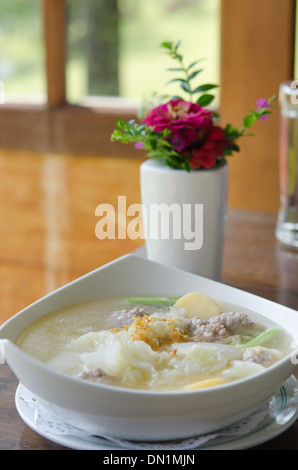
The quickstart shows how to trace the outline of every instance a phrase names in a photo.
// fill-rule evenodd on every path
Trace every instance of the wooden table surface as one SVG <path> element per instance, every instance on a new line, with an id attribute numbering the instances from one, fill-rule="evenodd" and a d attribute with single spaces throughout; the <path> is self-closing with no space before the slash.
<path id="1" fill-rule="evenodd" d="M 95 233 L 96 218 L 95 211 L 98 204 L 109 203 L 116 207 L 118 195 L 126 195 L 128 204 L 140 202 L 139 183 L 139 161 L 128 160 L 57 155 L 41 155 L 0 151 L 0 324 L 28 305 L 46 294 L 88 272 L 141 246 L 143 240 L 97 240 Z M 298 251 L 291 250 L 278 243 L 274 236 L 276 214 L 235 210 L 229 209 L 222 275 L 222 282 L 253 293 L 298 310 Z M 14 403 L 18 381 L 7 365 L 0 365 L 0 450 L 68 450 L 44 438 L 29 428 L 19 416 Z M 285 433 L 254 449 L 298 450 L 298 424 L 294 423 Z"/>

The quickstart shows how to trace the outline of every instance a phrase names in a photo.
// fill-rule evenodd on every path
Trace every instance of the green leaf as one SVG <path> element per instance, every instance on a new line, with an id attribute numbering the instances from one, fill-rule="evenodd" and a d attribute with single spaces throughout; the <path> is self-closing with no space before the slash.
<path id="1" fill-rule="evenodd" d="M 180 46 L 182 42 L 180 39 L 176 44 L 175 47 L 175 51 L 177 51 Z"/>
<path id="2" fill-rule="evenodd" d="M 237 132 L 237 128 L 236 128 L 230 124 L 227 124 L 225 128 L 225 132 L 228 133 L 233 133 Z"/>
<path id="3" fill-rule="evenodd" d="M 151 140 L 150 143 L 151 148 L 154 150 L 156 150 L 157 146 L 157 142 L 155 140 Z"/>
<path id="4" fill-rule="evenodd" d="M 218 85 L 212 84 L 205 84 L 203 85 L 202 85 L 198 87 L 194 90 L 194 93 L 196 93 L 208 91 L 210 90 L 218 87 Z"/>
<path id="5" fill-rule="evenodd" d="M 180 82 L 180 86 L 184 91 L 189 92 L 190 92 L 190 86 L 188 82 L 183 80 L 181 81 Z"/>
<path id="6" fill-rule="evenodd" d="M 178 95 L 175 95 L 171 97 L 171 100 L 183 100 L 183 98 Z"/>
<path id="7" fill-rule="evenodd" d="M 167 82 L 166 81 L 166 85 L 176 82 L 182 82 L 187 84 L 188 83 L 185 79 L 179 78 L 175 78 L 173 79 L 172 79 Z"/>
<path id="8" fill-rule="evenodd" d="M 241 136 L 242 134 L 242 132 L 240 131 L 235 127 L 230 124 L 227 124 L 224 130 L 226 135 L 227 136 L 229 140 L 233 140 Z"/>
<path id="9" fill-rule="evenodd" d="M 203 60 L 205 59 L 199 59 L 201 60 L 197 60 L 193 62 L 189 65 L 187 69 L 189 70 L 195 66 L 196 65 Z"/>
<path id="10" fill-rule="evenodd" d="M 119 125 L 123 125 L 124 123 L 123 119 L 119 117 L 117 117 L 117 124 Z"/>
<path id="11" fill-rule="evenodd" d="M 161 47 L 171 50 L 172 50 L 172 42 L 166 41 L 165 41 L 161 43 Z"/>
<path id="12" fill-rule="evenodd" d="M 138 131 L 142 131 L 146 128 L 146 124 L 142 123 L 141 123 L 139 124 L 138 124 L 136 128 L 137 130 Z"/>
<path id="13" fill-rule="evenodd" d="M 236 144 L 232 143 L 229 145 L 229 149 L 233 151 L 239 152 L 240 151 L 240 147 Z"/>
<path id="14" fill-rule="evenodd" d="M 184 69 L 182 68 L 167 68 L 166 71 L 180 71 L 184 72 Z"/>
<path id="15" fill-rule="evenodd" d="M 248 128 L 252 126 L 256 119 L 256 117 L 252 114 L 248 115 L 243 119 L 243 124 L 245 128 Z"/>
<path id="16" fill-rule="evenodd" d="M 253 110 L 252 112 L 251 110 L 251 113 L 256 119 L 260 117 L 262 115 L 262 111 L 257 111 Z"/>
<path id="17" fill-rule="evenodd" d="M 172 52 L 174 53 L 171 53 L 172 57 L 175 59 L 179 60 L 179 62 L 182 62 L 183 58 L 182 55 L 175 53 L 177 52 Z"/>
<path id="18" fill-rule="evenodd" d="M 208 94 L 202 94 L 197 101 L 198 104 L 202 107 L 209 105 L 213 100 L 214 99 L 214 95 Z"/>
<path id="19" fill-rule="evenodd" d="M 203 71 L 203 69 L 199 69 L 199 70 L 193 72 L 189 75 L 188 79 L 191 80 L 197 76 L 197 75 Z"/>

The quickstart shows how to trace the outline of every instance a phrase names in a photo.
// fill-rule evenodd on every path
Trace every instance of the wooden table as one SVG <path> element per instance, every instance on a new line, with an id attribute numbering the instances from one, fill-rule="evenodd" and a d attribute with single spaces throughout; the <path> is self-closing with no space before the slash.
<path id="1" fill-rule="evenodd" d="M 133 251 L 142 245 L 142 240 L 98 240 L 95 235 L 95 207 L 105 201 L 116 206 L 118 195 L 126 195 L 128 204 L 140 202 L 139 189 L 139 162 L 132 160 L 45 155 L 25 153 L 11 153 L 2 151 L 0 158 L 0 323 L 47 293 L 96 268 L 126 253 Z M 222 282 L 256 294 L 298 310 L 298 251 L 290 250 L 277 242 L 274 236 L 276 214 L 229 210 L 222 276 Z M 61 450 L 65 448 L 42 437 L 30 429 L 18 415 L 14 402 L 18 381 L 6 365 L 0 365 L 0 450 Z M 298 450 L 298 424 L 296 423 L 283 434 L 256 448 L 263 449 Z"/>

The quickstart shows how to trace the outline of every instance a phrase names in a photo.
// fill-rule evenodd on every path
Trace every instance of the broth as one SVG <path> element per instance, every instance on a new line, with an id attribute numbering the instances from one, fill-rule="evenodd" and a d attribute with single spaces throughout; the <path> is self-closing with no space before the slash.
<path id="1" fill-rule="evenodd" d="M 20 348 L 38 360 L 57 370 L 82 379 L 104 384 L 129 388 L 151 390 L 189 390 L 227 383 L 262 371 L 278 361 L 288 353 L 286 345 L 291 343 L 283 330 L 266 342 L 249 347 L 249 341 L 265 332 L 266 328 L 242 313 L 213 311 L 208 318 L 198 311 L 195 315 L 187 313 L 187 309 L 174 306 L 141 304 L 124 299 L 115 298 L 98 300 L 75 305 L 46 315 L 26 328 L 19 336 L 16 343 Z"/>

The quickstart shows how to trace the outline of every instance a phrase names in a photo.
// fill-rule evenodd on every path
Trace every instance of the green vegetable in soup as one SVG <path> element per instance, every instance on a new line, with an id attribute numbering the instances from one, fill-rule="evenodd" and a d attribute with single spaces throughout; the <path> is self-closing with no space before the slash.
<path id="1" fill-rule="evenodd" d="M 125 300 L 126 300 L 133 303 L 152 304 L 172 304 L 176 302 L 179 298 L 180 297 L 159 297 L 155 298 L 145 297 L 126 297 Z"/>
<path id="2" fill-rule="evenodd" d="M 245 346 L 248 347 L 253 347 L 258 346 L 268 341 L 274 337 L 281 332 L 281 329 L 276 327 L 268 330 L 249 341 Z"/>

